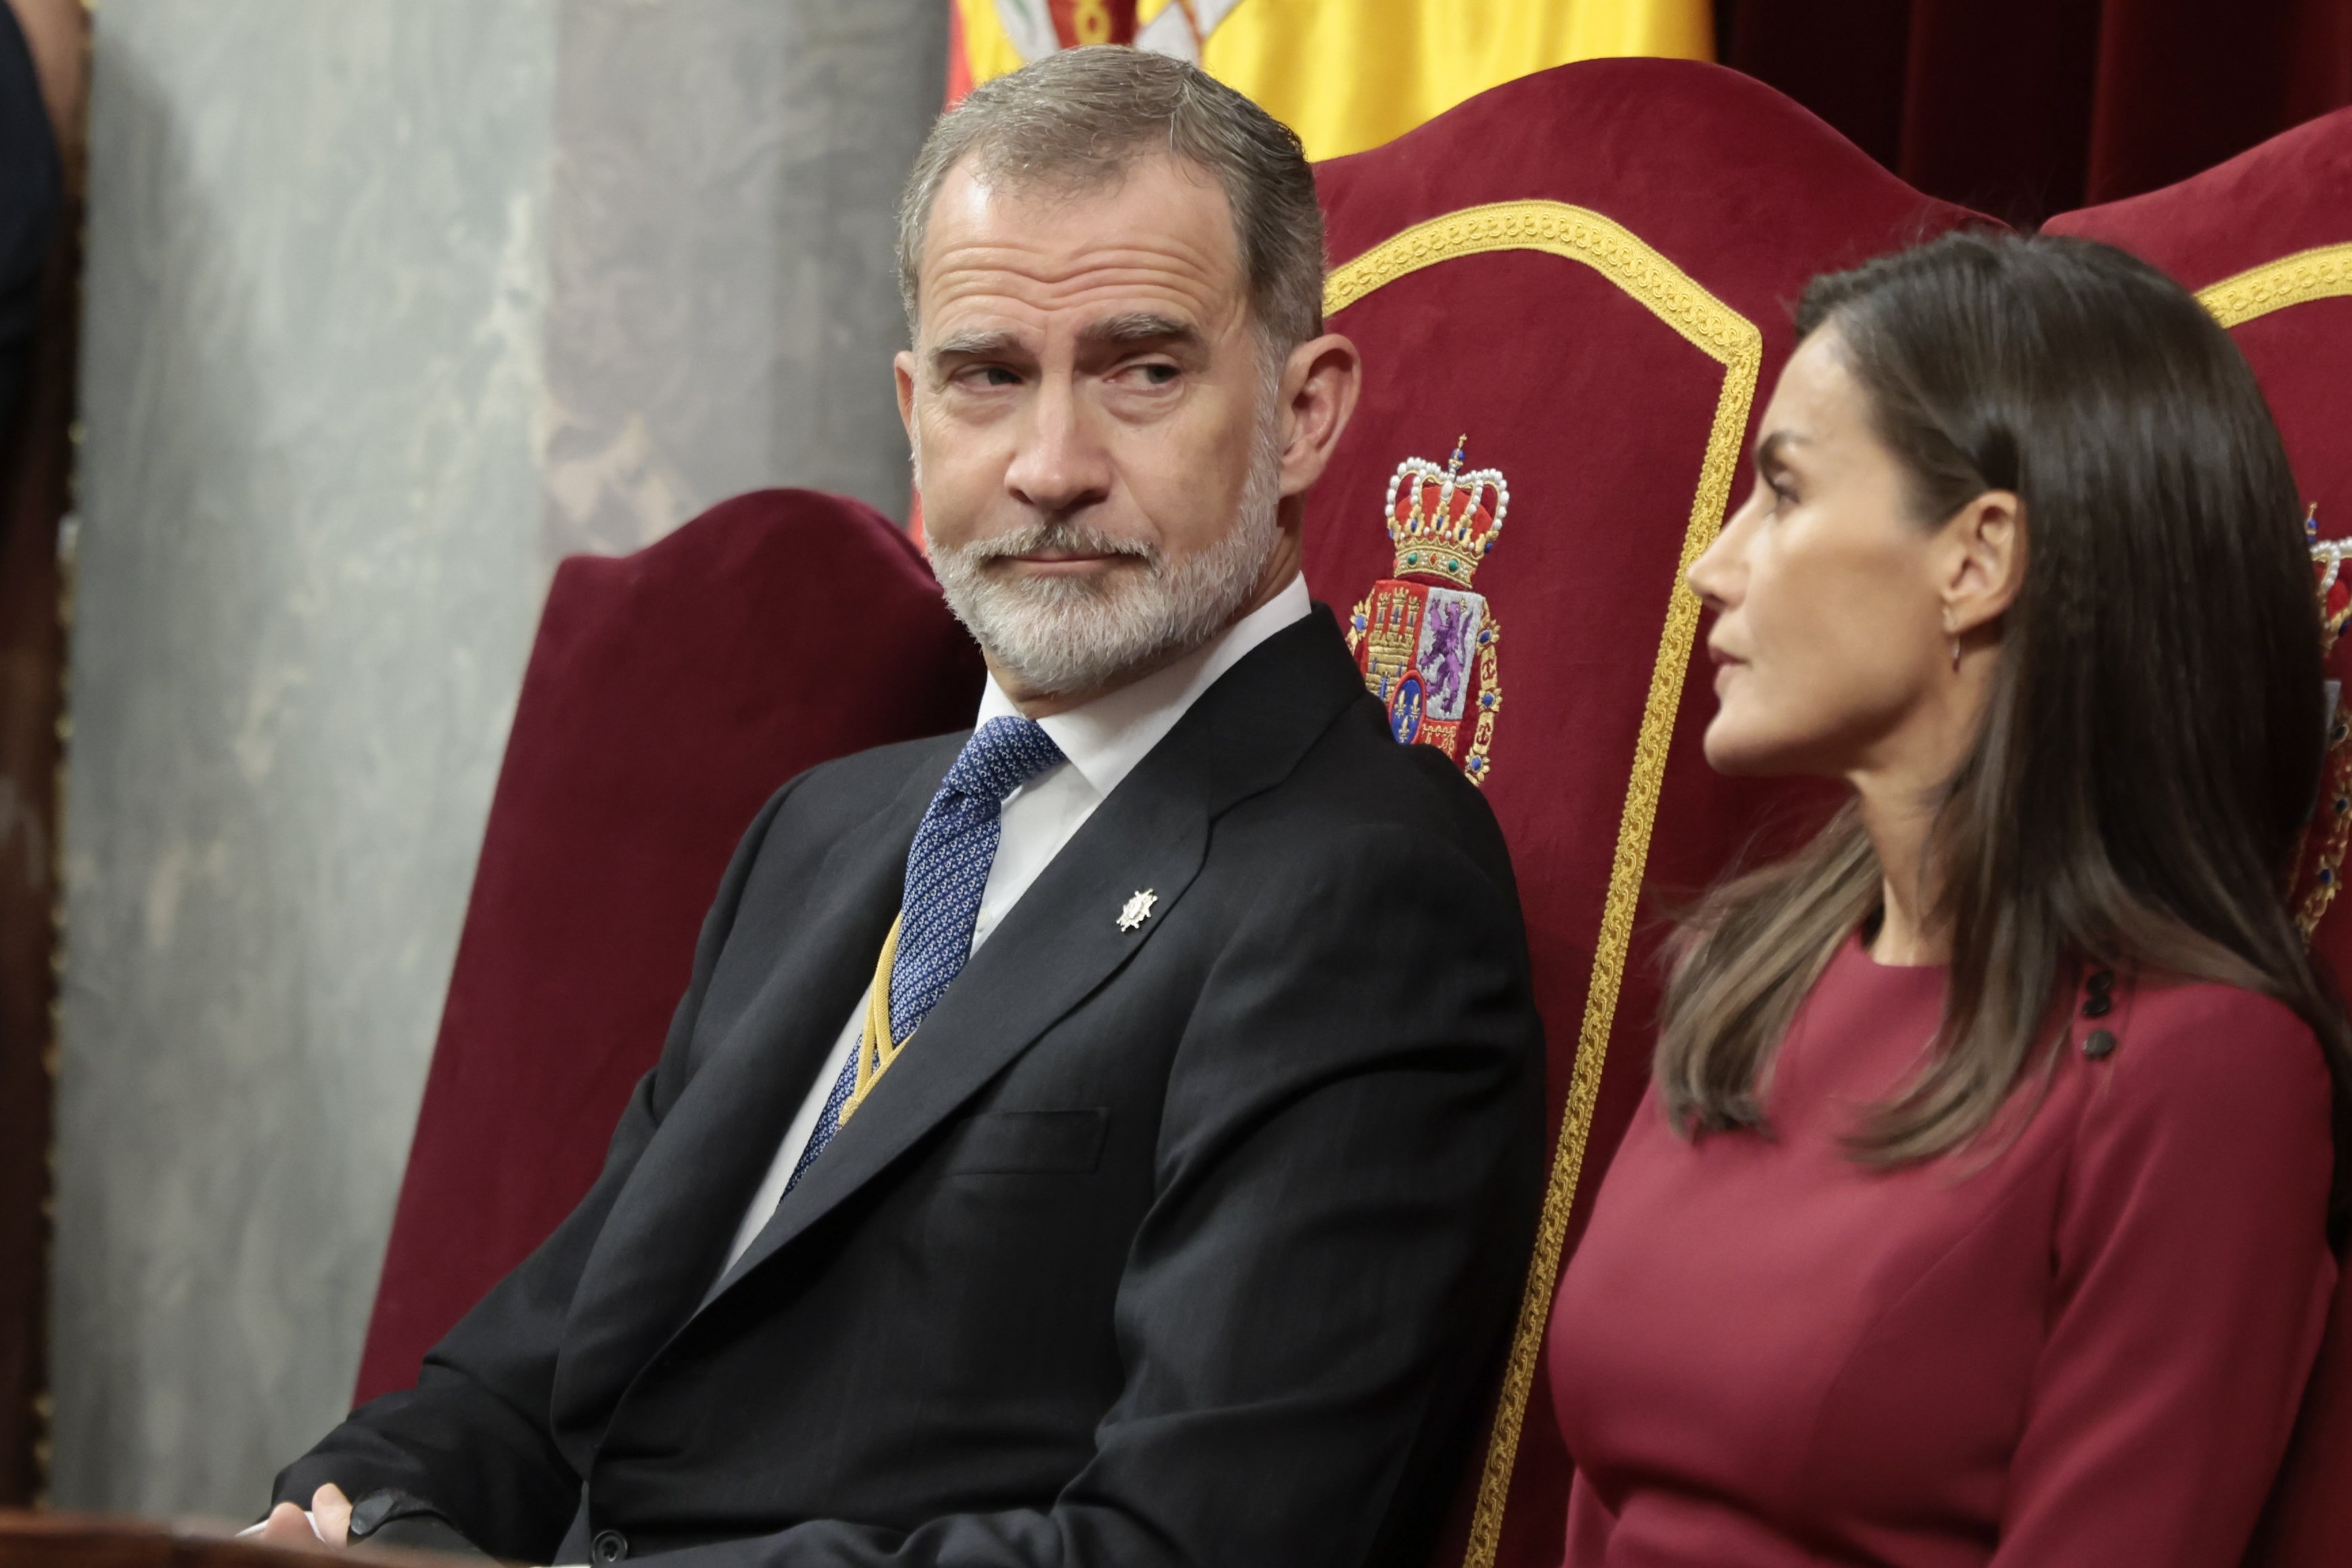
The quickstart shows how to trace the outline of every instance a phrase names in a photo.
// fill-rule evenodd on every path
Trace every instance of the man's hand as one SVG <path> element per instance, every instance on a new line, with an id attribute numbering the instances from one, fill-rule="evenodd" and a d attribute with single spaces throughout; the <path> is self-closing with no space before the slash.
<path id="1" fill-rule="evenodd" d="M 309 1517 L 293 1502 L 278 1503 L 258 1531 L 258 1540 L 276 1544 L 311 1547 L 322 1544 L 338 1549 L 346 1546 L 352 1503 L 339 1488 L 331 1483 L 320 1486 L 314 1493 Z"/>

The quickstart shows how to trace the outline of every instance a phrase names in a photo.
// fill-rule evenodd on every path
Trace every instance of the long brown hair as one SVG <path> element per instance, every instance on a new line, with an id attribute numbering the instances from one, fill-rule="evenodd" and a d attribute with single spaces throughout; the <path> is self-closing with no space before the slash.
<path id="1" fill-rule="evenodd" d="M 1796 313 L 1800 336 L 1833 324 L 1881 437 L 1906 469 L 1916 521 L 1932 528 L 1987 489 L 2019 495 L 2028 546 L 2021 590 L 2007 615 L 1979 732 L 1942 790 L 1929 840 L 1929 918 L 1950 935 L 1950 968 L 1942 1026 L 1925 1066 L 1906 1089 L 1860 1120 L 1850 1142 L 1858 1158 L 1887 1164 L 1923 1160 L 1968 1144 L 2063 1041 L 2053 1008 L 2083 966 L 2125 963 L 2261 992 L 2290 1006 L 2318 1036 L 2337 1088 L 2336 1216 L 2345 1215 L 2347 1084 L 2352 1084 L 2352 1029 L 2309 961 L 2284 899 L 2284 870 L 2312 803 L 2322 757 L 2324 700 L 2317 620 L 2297 491 L 2263 395 L 2231 341 L 2186 291 L 2124 252 L 2086 241 L 1959 234 L 1812 282 Z M 1794 858 L 1717 886 L 1685 920 L 1673 945 L 1654 1070 L 1666 1111 L 1687 1134 L 1761 1125 L 1760 1086 L 1792 1015 L 1842 941 L 1879 907 L 1882 869 L 1851 805 Z"/>

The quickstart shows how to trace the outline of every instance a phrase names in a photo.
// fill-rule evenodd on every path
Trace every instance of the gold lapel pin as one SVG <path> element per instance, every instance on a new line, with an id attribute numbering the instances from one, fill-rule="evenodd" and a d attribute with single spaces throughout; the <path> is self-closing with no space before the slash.
<path id="1" fill-rule="evenodd" d="M 1126 902 L 1118 918 L 1117 926 L 1123 931 L 1135 931 L 1152 916 L 1157 893 L 1150 889 L 1136 891 Z"/>

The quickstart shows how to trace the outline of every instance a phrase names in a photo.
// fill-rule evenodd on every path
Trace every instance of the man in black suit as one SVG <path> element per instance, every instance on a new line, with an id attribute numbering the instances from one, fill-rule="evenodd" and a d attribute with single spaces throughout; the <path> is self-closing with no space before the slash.
<path id="1" fill-rule="evenodd" d="M 509 1559 L 607 1563 L 643 1554 L 720 1565 L 1422 1564 L 1461 1476 L 1519 1291 L 1541 1173 L 1541 1050 L 1511 868 L 1484 801 L 1435 750 L 1394 744 L 1332 624 L 1298 576 L 1300 497 L 1324 468 L 1357 395 L 1355 349 L 1320 329 L 1320 220 L 1296 138 L 1188 65 L 1121 48 L 1066 52 L 982 89 L 940 124 L 910 179 L 900 246 L 915 342 L 897 372 L 941 584 L 987 653 L 992 677 L 975 731 L 849 756 L 786 784 L 751 826 L 721 887 L 665 1049 L 614 1131 L 604 1173 L 573 1215 L 428 1356 L 416 1388 L 365 1405 L 280 1477 L 269 1535 L 474 1546 Z"/>

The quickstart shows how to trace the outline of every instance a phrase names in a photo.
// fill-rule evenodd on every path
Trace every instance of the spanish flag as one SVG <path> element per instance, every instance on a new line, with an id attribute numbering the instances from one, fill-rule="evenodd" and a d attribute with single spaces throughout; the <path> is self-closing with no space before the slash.
<path id="1" fill-rule="evenodd" d="M 952 11 L 949 102 L 977 84 L 1065 47 L 1124 42 L 1194 61 L 1297 131 L 1314 161 L 1356 152 L 1383 143 L 1488 88 L 1572 59 L 1627 56 L 1713 58 L 1712 14 L 1709 0 L 947 0 Z"/>

